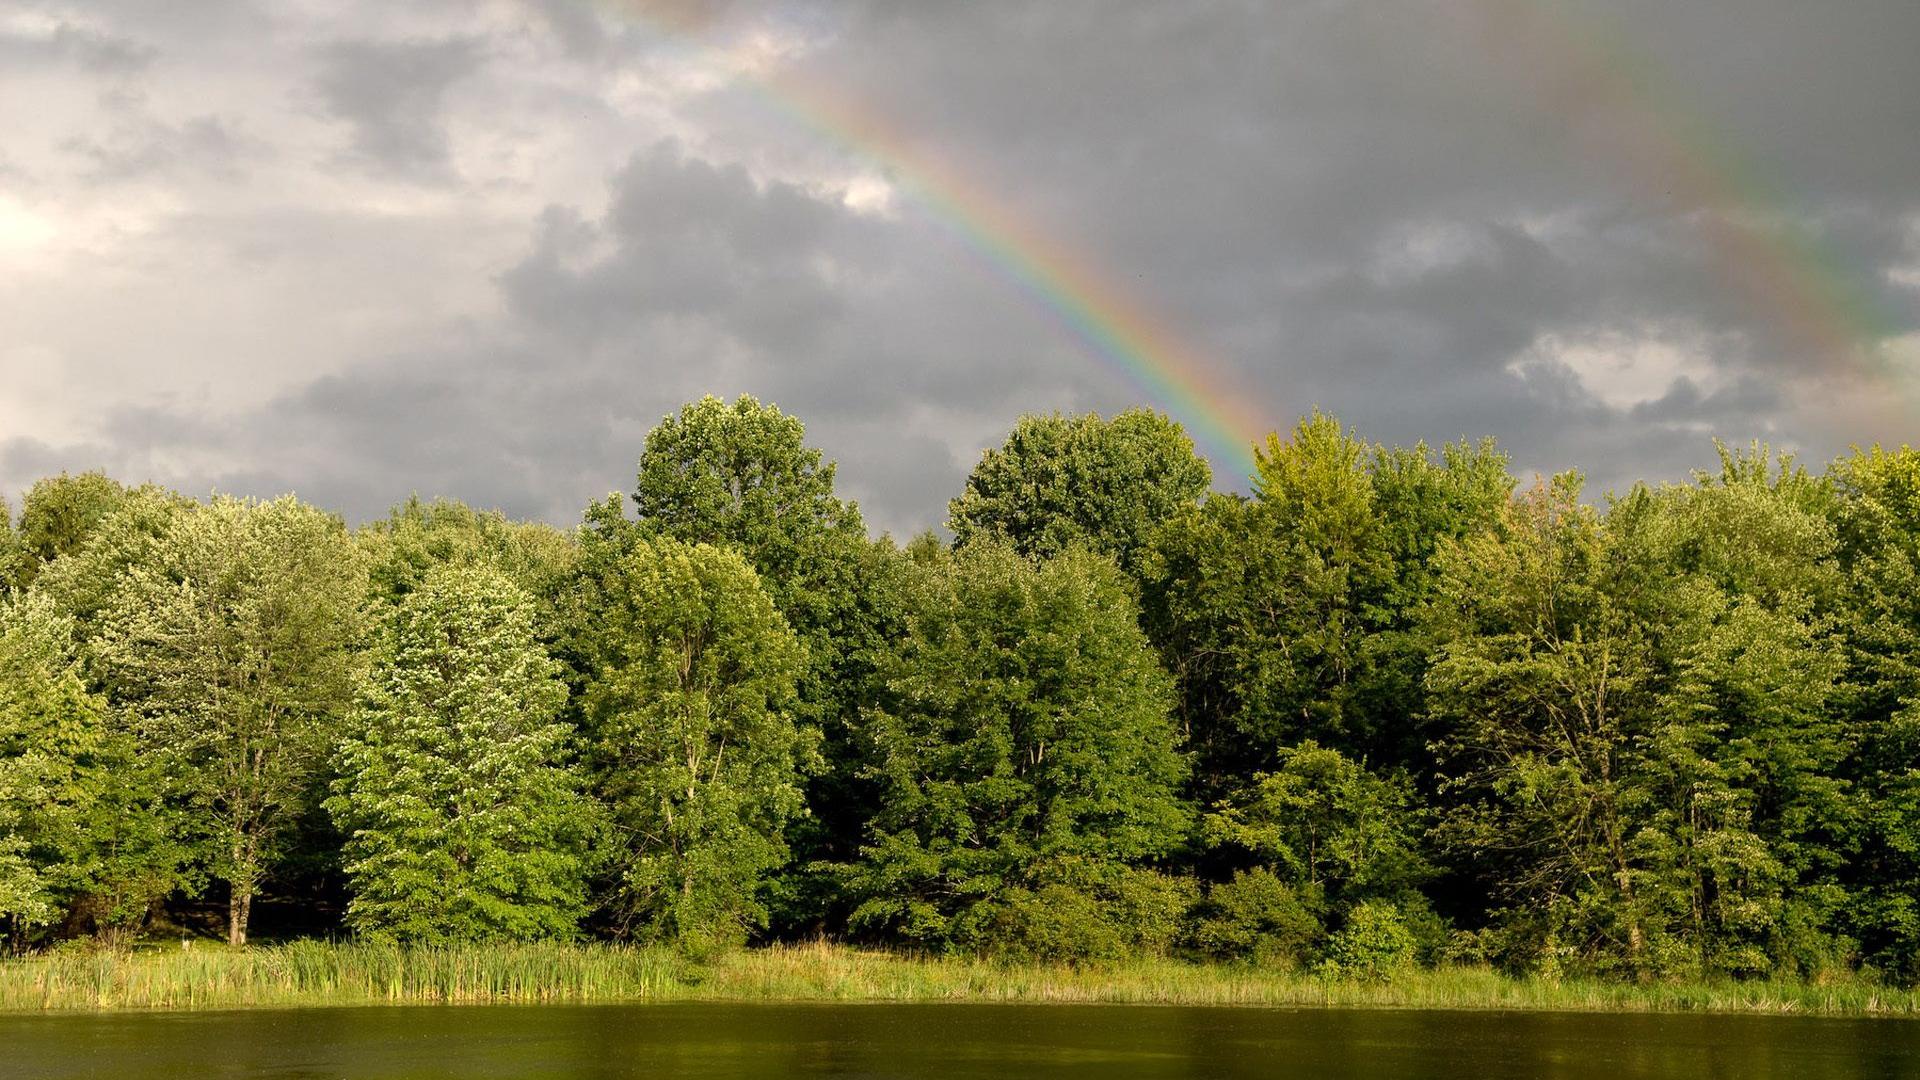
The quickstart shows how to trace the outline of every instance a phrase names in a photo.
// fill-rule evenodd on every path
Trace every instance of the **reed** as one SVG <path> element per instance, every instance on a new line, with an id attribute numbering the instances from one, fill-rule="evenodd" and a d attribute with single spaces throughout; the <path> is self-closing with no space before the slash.
<path id="1" fill-rule="evenodd" d="M 1485 969 L 1457 967 L 1412 972 L 1380 982 L 1345 981 L 1238 966 L 1159 960 L 1083 965 L 1005 963 L 976 958 L 926 957 L 822 943 L 737 951 L 696 963 L 667 949 L 595 944 L 546 944 L 407 947 L 375 943 L 304 940 L 237 950 L 214 947 L 144 951 L 66 951 L 0 962 L 0 1010 L 204 1009 L 417 1003 L 555 1003 L 706 1000 L 808 1002 L 1029 1002 L 1644 1012 L 1667 1011 L 1920 1017 L 1920 993 L 1865 983 L 1742 982 L 1641 984 L 1512 978 Z"/>

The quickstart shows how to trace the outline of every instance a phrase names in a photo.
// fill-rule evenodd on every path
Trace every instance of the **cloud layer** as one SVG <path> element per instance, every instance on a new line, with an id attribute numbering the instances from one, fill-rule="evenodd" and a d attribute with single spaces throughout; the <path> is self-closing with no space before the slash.
<path id="1" fill-rule="evenodd" d="M 48 470 L 97 467 L 194 491 L 297 492 L 363 519 L 409 493 L 446 494 L 568 524 L 588 498 L 627 485 L 646 428 L 690 396 L 751 392 L 801 415 L 875 525 L 904 532 L 937 523 L 970 463 L 1022 410 L 1125 408 L 1141 393 L 968 241 L 968 224 L 918 199 L 898 156 L 837 135 L 779 88 L 802 84 L 861 105 L 917 160 L 936 162 L 1026 222 L 1016 238 L 1076 252 L 1209 357 L 1273 427 L 1321 405 L 1385 442 L 1496 434 L 1526 471 L 1583 465 L 1601 487 L 1679 475 L 1711 459 L 1710 436 L 1768 439 L 1821 457 L 1855 441 L 1911 439 L 1920 311 L 1920 78 L 1920 7 L 1898 0 L 1819 8 L 1778 0 L 1687 3 L 1509 0 L 1195 4 L 1066 0 L 1037 5 L 492 2 L 347 4 L 29 4 L 0 20 L 0 286 L 0 490 L 14 492 Z"/>

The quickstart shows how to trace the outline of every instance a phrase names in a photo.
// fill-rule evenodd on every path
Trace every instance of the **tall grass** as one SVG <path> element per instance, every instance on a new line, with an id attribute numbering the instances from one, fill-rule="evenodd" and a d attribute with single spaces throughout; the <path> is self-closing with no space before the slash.
<path id="1" fill-rule="evenodd" d="M 737 951 L 697 964 L 666 950 L 605 945 L 519 945 L 408 948 L 381 944 L 300 941 L 240 950 L 201 947 L 179 951 L 64 953 L 0 962 L 0 1010 L 180 1009 L 402 1003 L 685 1001 L 690 1000 L 849 1002 L 1043 1002 L 1595 1011 L 1687 1011 L 1920 1017 L 1920 994 L 1865 984 L 1742 982 L 1641 985 L 1511 978 L 1475 967 L 1416 971 L 1385 982 L 1342 981 L 1242 967 L 1161 960 L 1094 965 L 1010 964 L 978 959 L 912 956 L 822 944 Z"/>

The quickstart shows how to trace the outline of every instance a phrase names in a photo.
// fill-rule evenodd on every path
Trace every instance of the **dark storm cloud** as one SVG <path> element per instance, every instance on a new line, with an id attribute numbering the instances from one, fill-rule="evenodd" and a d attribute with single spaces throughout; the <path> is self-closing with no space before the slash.
<path id="1" fill-rule="evenodd" d="M 480 25 L 449 3 L 287 30 L 289 80 L 318 56 L 317 97 L 356 169 L 327 171 L 328 184 L 364 183 L 369 210 L 336 209 L 320 240 L 277 245 L 274 271 L 295 285 L 302 257 L 368 271 L 315 276 L 315 318 L 381 311 L 377 267 L 401 242 L 446 248 L 421 264 L 490 299 L 444 327 L 424 316 L 404 348 L 365 347 L 219 415 L 124 401 L 97 434 L 40 433 L 0 445 L 0 481 L 89 453 L 199 489 L 297 490 L 363 517 L 416 489 L 570 522 L 586 499 L 627 483 L 646 427 L 690 396 L 752 392 L 804 417 L 874 521 L 900 532 L 935 522 L 977 451 L 1025 409 L 1125 408 L 1140 393 L 964 238 L 970 225 L 915 201 L 904 183 L 881 209 L 846 195 L 849 175 L 900 179 L 896 163 L 821 137 L 766 88 L 703 69 L 702 52 L 767 38 L 795 76 L 878 113 L 896 137 L 1033 224 L 1010 239 L 1071 249 L 1210 356 L 1277 428 L 1317 404 L 1386 442 L 1497 434 L 1523 471 L 1585 467 L 1595 492 L 1711 462 L 1711 434 L 1803 447 L 1813 457 L 1906 431 L 1866 429 L 1835 400 L 1888 393 L 1810 348 L 1755 275 L 1798 280 L 1799 301 L 1844 294 L 1823 316 L 1893 337 L 1916 329 L 1920 153 L 1919 6 L 1899 0 L 1813 6 L 1786 0 L 1268 3 L 1057 0 L 1044 4 L 671 4 L 630 20 L 620 7 L 532 0 L 516 15 Z M 435 225 L 400 232 L 410 182 L 455 179 L 462 199 L 417 212 Z M 603 192 L 570 180 L 567 157 L 487 170 L 550 145 L 587 147 Z M 142 165 L 141 143 L 89 130 L 68 145 L 98 148 L 96 172 Z M 220 148 L 193 145 L 177 109 L 159 154 L 174 177 Z M 518 238 L 505 253 L 466 259 L 456 245 L 462 217 Z M 189 50 L 131 9 L 88 31 Z M 258 15 L 231 4 L 202 14 L 209 41 L 247 40 Z M 525 205 L 477 210 L 478 192 L 525 192 Z M 248 242 L 269 245 L 281 208 L 255 215 Z"/>
<path id="2" fill-rule="evenodd" d="M 464 37 L 441 40 L 343 41 L 325 46 L 321 53 L 321 71 L 315 87 L 328 110 L 350 126 L 353 158 L 370 167 L 401 173 L 432 174 L 445 170 L 450 148 L 442 111 L 447 90 L 458 80 L 472 73 L 482 60 L 477 42 Z"/>

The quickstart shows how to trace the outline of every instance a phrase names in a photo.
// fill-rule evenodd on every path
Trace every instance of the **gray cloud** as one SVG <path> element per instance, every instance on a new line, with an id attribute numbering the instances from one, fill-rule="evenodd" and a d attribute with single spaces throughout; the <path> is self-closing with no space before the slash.
<path id="1" fill-rule="evenodd" d="M 477 43 L 464 37 L 437 40 L 343 41 L 324 46 L 317 90 L 329 111 L 350 126 L 352 157 L 366 166 L 405 174 L 432 175 L 446 169 L 450 153 L 444 113 L 446 93 L 455 82 L 473 73 L 482 60 Z"/>
<path id="2" fill-rule="evenodd" d="M 1855 441 L 1909 437 L 1913 411 L 1869 409 L 1893 395 L 1858 363 L 1822 352 L 1836 326 L 1887 344 L 1920 328 L 1919 74 L 1905 54 L 1920 32 L 1920 10 L 1897 0 L 1812 9 L 1782 0 L 1327 3 L 767 4 L 674 5 L 648 19 L 552 0 L 477 18 L 462 4 L 374 7 L 304 23 L 234 2 L 199 9 L 193 35 L 108 7 L 88 32 L 154 43 L 147 68 L 110 77 L 142 86 L 142 126 L 93 105 L 106 74 L 79 71 L 73 122 L 45 139 L 63 160 L 11 142 L 8 163 L 44 178 L 63 166 L 145 196 L 158 223 L 119 232 L 28 281 L 48 307 L 112 286 L 106 310 L 125 329 L 0 319 L 0 333 L 66 364 L 10 411 L 0 395 L 0 487 L 56 467 L 101 464 L 197 490 L 298 491 L 362 518 L 416 489 L 570 522 L 586 499 L 627 484 L 645 429 L 690 396 L 752 392 L 803 416 L 875 523 L 902 533 L 936 521 L 972 459 L 1025 409 L 1123 409 L 1143 396 L 944 208 L 921 201 L 899 163 L 847 146 L 800 96 L 736 77 L 749 62 L 873 115 L 888 137 L 1028 223 L 997 240 L 1069 252 L 1206 355 L 1275 428 L 1320 405 L 1387 442 L 1498 435 L 1523 471 L 1584 467 L 1597 491 L 1711 462 L 1711 436 L 1767 438 L 1819 458 Z M 175 380 L 142 383 L 106 360 L 116 350 L 181 365 Z M 153 283 L 179 264 L 193 265 L 193 294 Z M 92 223 L 105 211 L 45 203 L 29 209 Z M 230 296 L 184 329 L 167 312 Z M 268 53 L 252 68 L 230 59 L 254 44 Z M 1 261 L 0 276 L 43 268 Z"/>

